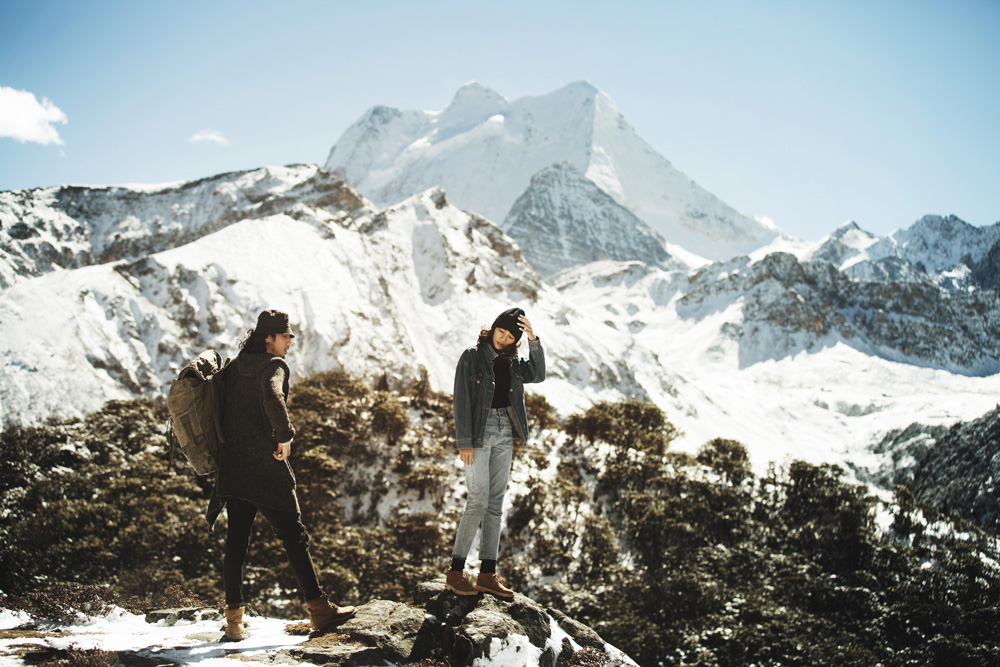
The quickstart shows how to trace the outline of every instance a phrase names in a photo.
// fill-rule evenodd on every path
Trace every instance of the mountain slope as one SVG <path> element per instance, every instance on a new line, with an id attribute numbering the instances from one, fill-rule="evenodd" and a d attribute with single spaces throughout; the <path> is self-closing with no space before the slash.
<path id="1" fill-rule="evenodd" d="M 493 91 L 473 82 L 460 89 L 451 104 L 441 112 L 400 111 L 377 106 L 350 127 L 331 150 L 325 166 L 379 205 L 389 205 L 430 187 L 443 186 L 457 205 L 497 221 L 504 220 L 517 198 L 529 188 L 532 176 L 554 164 L 568 163 L 673 244 L 705 258 L 722 259 L 754 250 L 777 238 L 779 232 L 737 212 L 693 182 L 645 143 L 623 119 L 611 98 L 587 82 L 578 82 L 546 95 L 509 101 Z"/>
<path id="2" fill-rule="evenodd" d="M 720 435 L 745 442 L 757 469 L 792 456 L 821 464 L 869 456 L 868 445 L 890 429 L 906 427 L 917 415 L 933 426 L 973 418 L 993 406 L 1000 387 L 996 292 L 956 292 L 925 282 L 864 282 L 853 280 L 826 261 L 802 262 L 784 253 L 754 262 L 744 257 L 703 267 L 695 274 L 642 261 L 603 260 L 565 269 L 546 283 L 530 265 L 516 242 L 486 219 L 456 208 L 440 188 L 381 210 L 329 172 L 311 165 L 247 171 L 157 188 L 76 188 L 72 198 L 53 196 L 59 189 L 1 193 L 27 213 L 0 229 L 9 286 L 0 291 L 0 422 L 5 424 L 87 414 L 109 399 L 160 395 L 184 361 L 209 347 L 233 356 L 236 343 L 263 307 L 287 309 L 298 332 L 289 360 L 295 374 L 343 368 L 373 381 L 384 376 L 393 388 L 416 382 L 425 371 L 433 389 L 451 390 L 455 360 L 497 313 L 513 304 L 526 308 L 547 351 L 548 378 L 536 387 L 564 417 L 599 400 L 636 399 L 654 402 L 683 433 L 674 446 L 689 451 Z M 614 210 L 629 217 L 602 195 L 592 217 Z M 568 181 L 593 194 L 597 192 L 577 173 Z M 65 268 L 50 258 L 66 257 Z"/>
<path id="3" fill-rule="evenodd" d="M 0 288 L 8 287 L 19 280 L 60 269 L 68 269 L 138 257 L 189 243 L 241 220 L 259 218 L 283 212 L 293 215 L 295 207 L 307 205 L 349 212 L 367 205 L 358 194 L 337 180 L 322 176 L 315 165 L 294 165 L 223 174 L 186 183 L 138 187 L 97 187 L 67 186 L 0 193 L 0 228 L 7 233 L 0 235 Z"/>
<path id="4" fill-rule="evenodd" d="M 685 434 L 677 444 L 686 449 L 715 437 L 730 437 L 746 443 L 755 463 L 792 457 L 816 463 L 860 461 L 872 456 L 867 446 L 893 428 L 905 428 L 917 414 L 930 424 L 948 424 L 980 414 L 995 405 L 995 392 L 1000 391 L 1000 375 L 987 373 L 997 365 L 996 324 L 989 325 L 975 308 L 984 307 L 995 323 L 996 311 L 984 293 L 956 303 L 944 289 L 921 286 L 911 292 L 906 285 L 855 283 L 825 263 L 800 263 L 789 255 L 774 255 L 752 264 L 745 257 L 712 265 L 690 275 L 666 271 L 637 262 L 601 262 L 560 273 L 553 281 L 565 298 L 593 320 L 604 319 L 605 328 L 590 332 L 599 337 L 610 331 L 630 331 L 635 347 L 647 350 L 656 363 L 635 372 L 647 387 L 654 380 L 644 374 L 658 367 L 670 369 L 676 377 L 664 383 L 665 400 L 660 405 Z M 928 310 L 916 317 L 911 313 L 924 306 Z"/>
<path id="5" fill-rule="evenodd" d="M 137 253 L 125 259 L 61 271 L 43 264 L 38 270 L 12 269 L 16 282 L 0 293 L 0 422 L 33 421 L 90 412 L 111 398 L 158 395 L 187 358 L 208 347 L 235 355 L 235 343 L 263 307 L 287 309 L 299 333 L 289 359 L 298 374 L 343 367 L 372 379 L 386 375 L 392 384 L 415 382 L 425 369 L 434 388 L 450 389 L 455 360 L 497 313 L 514 303 L 527 309 L 552 353 L 545 393 L 564 410 L 584 405 L 594 396 L 650 398 L 650 394 L 634 376 L 627 340 L 621 337 L 595 340 L 582 333 L 595 327 L 542 282 L 515 244 L 490 222 L 452 207 L 441 190 L 432 190 L 385 210 L 375 209 L 329 173 L 312 167 L 308 180 L 290 171 L 290 181 L 256 204 L 246 216 L 206 217 L 194 240 L 174 248 L 162 228 L 180 224 L 171 218 L 173 210 L 190 210 L 203 194 L 185 185 L 154 193 L 130 192 L 153 219 L 166 221 L 131 239 L 120 251 Z M 68 217 L 67 208 L 55 208 L 47 192 L 13 193 L 49 218 Z M 218 177 L 215 188 L 254 188 L 269 169 Z M 11 256 L 27 255 L 23 240 L 3 238 Z M 309 182 L 308 193 L 290 202 L 284 198 L 289 188 Z M 96 207 L 97 219 L 129 215 Z M 87 220 L 79 220 L 76 228 L 87 230 Z M 91 200 L 105 193 L 84 193 Z"/>
<path id="6" fill-rule="evenodd" d="M 502 226 L 523 249 L 526 259 L 545 277 L 567 268 L 605 259 L 622 260 L 637 260 L 664 268 L 685 268 L 683 264 L 671 258 L 662 238 L 568 163 L 561 163 L 545 169 L 534 175 L 528 188 L 515 202 Z"/>
<path id="7" fill-rule="evenodd" d="M 888 282 L 925 282 L 956 292 L 967 292 L 1000 287 L 1000 223 L 984 227 L 974 227 L 954 216 L 945 217 L 929 215 L 923 217 L 911 226 L 881 238 L 864 231 L 854 222 L 847 223 L 819 242 L 803 256 L 808 259 L 829 261 L 854 280 Z"/>
<path id="8" fill-rule="evenodd" d="M 927 426 L 917 423 L 890 432 L 872 448 L 881 457 L 881 465 L 873 470 L 861 470 L 861 476 L 887 488 L 895 484 L 903 484 L 911 488 L 916 499 L 937 510 L 953 513 L 972 520 L 994 531 L 1000 526 L 1000 506 L 997 499 L 997 480 L 1000 476 L 1000 406 L 977 418 L 950 426 Z"/>
<path id="9" fill-rule="evenodd" d="M 928 283 L 855 281 L 826 262 L 800 262 L 789 253 L 775 253 L 756 263 L 738 260 L 705 268 L 691 278 L 693 286 L 678 302 L 678 311 L 683 317 L 699 312 L 707 304 L 742 302 L 743 321 L 741 330 L 733 333 L 740 341 L 741 364 L 749 365 L 760 360 L 814 350 L 840 340 L 861 351 L 905 363 L 935 367 L 959 374 L 990 375 L 1000 372 L 1000 313 L 993 290 L 954 294 Z"/>

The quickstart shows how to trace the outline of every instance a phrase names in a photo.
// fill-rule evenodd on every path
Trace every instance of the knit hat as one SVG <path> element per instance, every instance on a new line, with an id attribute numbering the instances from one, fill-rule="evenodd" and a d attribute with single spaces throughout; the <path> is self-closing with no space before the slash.
<path id="1" fill-rule="evenodd" d="M 277 334 L 288 334 L 295 338 L 290 327 L 288 314 L 274 309 L 268 309 L 260 313 L 255 331 L 260 335 L 265 336 Z"/>
<path id="2" fill-rule="evenodd" d="M 500 314 L 493 323 L 492 328 L 503 328 L 512 334 L 516 344 L 520 339 L 523 332 L 520 327 L 519 317 L 525 315 L 525 310 L 515 307 L 507 310 Z"/>

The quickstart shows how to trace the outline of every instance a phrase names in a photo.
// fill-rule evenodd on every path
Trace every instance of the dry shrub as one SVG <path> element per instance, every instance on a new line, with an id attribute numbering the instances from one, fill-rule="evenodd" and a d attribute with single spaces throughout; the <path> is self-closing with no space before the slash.
<path id="1" fill-rule="evenodd" d="M 105 586 L 70 583 L 57 583 L 45 588 L 31 591 L 11 599 L 13 609 L 25 612 L 35 619 L 52 621 L 58 623 L 68 623 L 77 619 L 79 615 L 92 616 L 100 616 L 108 614 L 115 607 L 123 608 L 134 613 L 140 613 L 141 600 L 133 596 L 126 597 Z"/>

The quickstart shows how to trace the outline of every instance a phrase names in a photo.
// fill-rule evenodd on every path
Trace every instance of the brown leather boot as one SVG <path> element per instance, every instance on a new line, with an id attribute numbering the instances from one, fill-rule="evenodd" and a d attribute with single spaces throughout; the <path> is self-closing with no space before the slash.
<path id="1" fill-rule="evenodd" d="M 242 641 L 245 637 L 245 629 L 243 620 L 244 606 L 236 609 L 225 609 L 225 616 L 227 623 L 224 638 L 227 641 Z"/>
<path id="2" fill-rule="evenodd" d="M 357 609 L 353 606 L 340 607 L 329 602 L 325 593 L 319 597 L 306 602 L 309 613 L 311 624 L 315 630 L 320 631 L 332 626 L 343 622 L 355 616 Z"/>
<path id="3" fill-rule="evenodd" d="M 480 573 L 477 578 L 477 582 L 475 590 L 488 593 L 504 598 L 512 598 L 515 592 L 504 586 L 505 581 L 497 573 Z"/>
<path id="4" fill-rule="evenodd" d="M 468 596 L 477 595 L 477 589 L 472 584 L 468 574 L 463 571 L 457 570 L 448 570 L 446 577 L 446 589 L 463 596 Z"/>

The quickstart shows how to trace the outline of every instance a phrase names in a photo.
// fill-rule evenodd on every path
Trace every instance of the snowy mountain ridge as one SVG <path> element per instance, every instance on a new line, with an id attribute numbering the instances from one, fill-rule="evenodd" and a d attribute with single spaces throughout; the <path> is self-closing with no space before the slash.
<path id="1" fill-rule="evenodd" d="M 317 205 L 336 204 L 337 208 L 350 211 L 367 205 L 355 191 L 328 180 L 329 190 L 315 190 L 316 165 L 293 165 L 219 175 L 190 182 L 154 186 L 89 187 L 72 185 L 31 190 L 0 192 L 0 225 L 6 233 L 0 240 L 0 289 L 26 278 L 61 269 L 70 269 L 114 261 L 121 258 L 135 258 L 185 244 L 244 219 L 267 216 L 308 202 Z"/>
<path id="2" fill-rule="evenodd" d="M 549 94 L 510 101 L 476 82 L 461 87 L 448 107 L 439 112 L 403 111 L 375 106 L 347 129 L 331 150 L 325 166 L 379 205 L 394 203 L 430 187 L 442 186 L 457 205 L 497 221 L 505 220 L 519 197 L 531 186 L 531 177 L 556 164 L 567 163 L 670 242 L 701 258 L 724 259 L 762 247 L 780 235 L 776 228 L 737 212 L 692 181 L 646 144 L 624 119 L 609 96 L 586 82 L 575 82 Z"/>
<path id="3" fill-rule="evenodd" d="M 754 262 L 744 256 L 691 271 L 637 260 L 604 260 L 565 269 L 546 283 L 515 241 L 486 219 L 457 209 L 443 190 L 433 189 L 381 210 L 322 168 L 308 165 L 239 172 L 157 189 L 77 188 L 0 193 L 0 271 L 11 282 L 0 293 L 0 421 L 7 423 L 86 414 L 110 399 L 160 395 L 183 362 L 207 347 L 235 355 L 235 344 L 260 308 L 279 307 L 289 312 L 298 331 L 289 359 L 295 375 L 336 368 L 399 385 L 416 381 L 425 371 L 433 388 L 450 391 L 456 359 L 494 315 L 513 303 L 525 307 L 545 345 L 549 370 L 546 382 L 536 387 L 564 416 L 600 400 L 640 399 L 657 403 L 684 434 L 674 446 L 691 451 L 715 436 L 745 441 L 757 466 L 794 456 L 816 463 L 858 458 L 885 431 L 913 423 L 944 424 L 977 417 L 993 406 L 998 389 L 997 310 L 992 290 L 957 295 L 930 283 L 858 282 L 825 261 L 803 262 L 785 253 Z"/>
<path id="4" fill-rule="evenodd" d="M 1000 287 L 1000 223 L 984 227 L 974 227 L 954 216 L 927 215 L 908 228 L 894 231 L 886 237 L 879 238 L 863 230 L 854 222 L 846 223 L 806 252 L 804 258 L 830 262 L 853 279 L 861 281 L 883 281 L 928 282 L 956 292 L 963 292 Z"/>
<path id="5" fill-rule="evenodd" d="M 434 388 L 450 389 L 456 359 L 498 312 L 516 302 L 540 320 L 548 344 L 562 352 L 550 361 L 549 396 L 565 410 L 585 405 L 594 397 L 651 396 L 631 375 L 632 354 L 620 354 L 620 343 L 588 338 L 583 332 L 592 328 L 525 262 L 517 245 L 490 222 L 449 205 L 442 190 L 433 189 L 387 209 L 377 209 L 323 169 L 284 171 L 285 183 L 254 204 L 242 218 L 206 226 L 192 225 L 194 240 L 173 248 L 156 223 L 121 247 L 127 258 L 62 270 L 44 255 L 36 269 L 25 265 L 51 219 L 66 220 L 73 204 L 44 191 L 10 193 L 10 198 L 32 214 L 38 233 L 12 237 L 4 225 L 5 274 L 17 279 L 0 293 L 0 364 L 0 420 L 32 422 L 52 416 L 74 416 L 97 409 L 107 399 L 159 395 L 184 362 L 206 347 L 234 355 L 236 342 L 263 307 L 287 309 L 300 331 L 289 358 L 297 374 L 342 367 L 372 379 L 386 374 L 391 382 L 414 382 L 426 371 Z M 187 185 L 154 193 L 87 191 L 83 199 L 106 202 L 94 219 L 115 215 L 122 196 L 145 200 L 136 207 L 152 220 L 169 220 L 174 210 L 191 210 L 207 193 Z M 258 183 L 282 173 L 271 168 L 219 176 L 212 188 L 259 191 Z M 75 220 L 60 227 L 74 229 L 78 248 L 86 245 L 88 222 Z M 84 250 L 71 258 L 81 263 L 97 256 Z M 288 201 L 285 195 L 295 187 L 302 197 Z"/>
<path id="6" fill-rule="evenodd" d="M 953 217 L 930 216 L 881 240 L 849 223 L 812 247 L 784 235 L 769 221 L 740 215 L 679 172 L 637 136 L 608 96 L 584 81 L 549 94 L 510 101 L 479 84 L 468 84 L 440 113 L 375 107 L 349 128 L 330 152 L 326 169 L 313 165 L 270 167 L 157 186 L 63 187 L 0 193 L 0 424 L 86 414 L 109 399 L 159 395 L 182 363 L 207 347 L 235 355 L 236 342 L 262 307 L 287 309 L 299 330 L 290 360 L 297 375 L 335 368 L 402 386 L 425 375 L 434 389 L 451 390 L 455 360 L 498 311 L 515 304 L 529 311 L 549 358 L 549 378 L 537 388 L 565 416 L 599 400 L 637 399 L 657 403 L 685 434 L 675 444 L 689 451 L 720 435 L 745 441 L 757 466 L 793 455 L 814 462 L 845 461 L 862 454 L 887 431 L 920 420 L 932 426 L 977 417 L 992 406 L 1000 378 L 997 289 L 1000 285 L 1000 225 L 977 229 Z"/>

